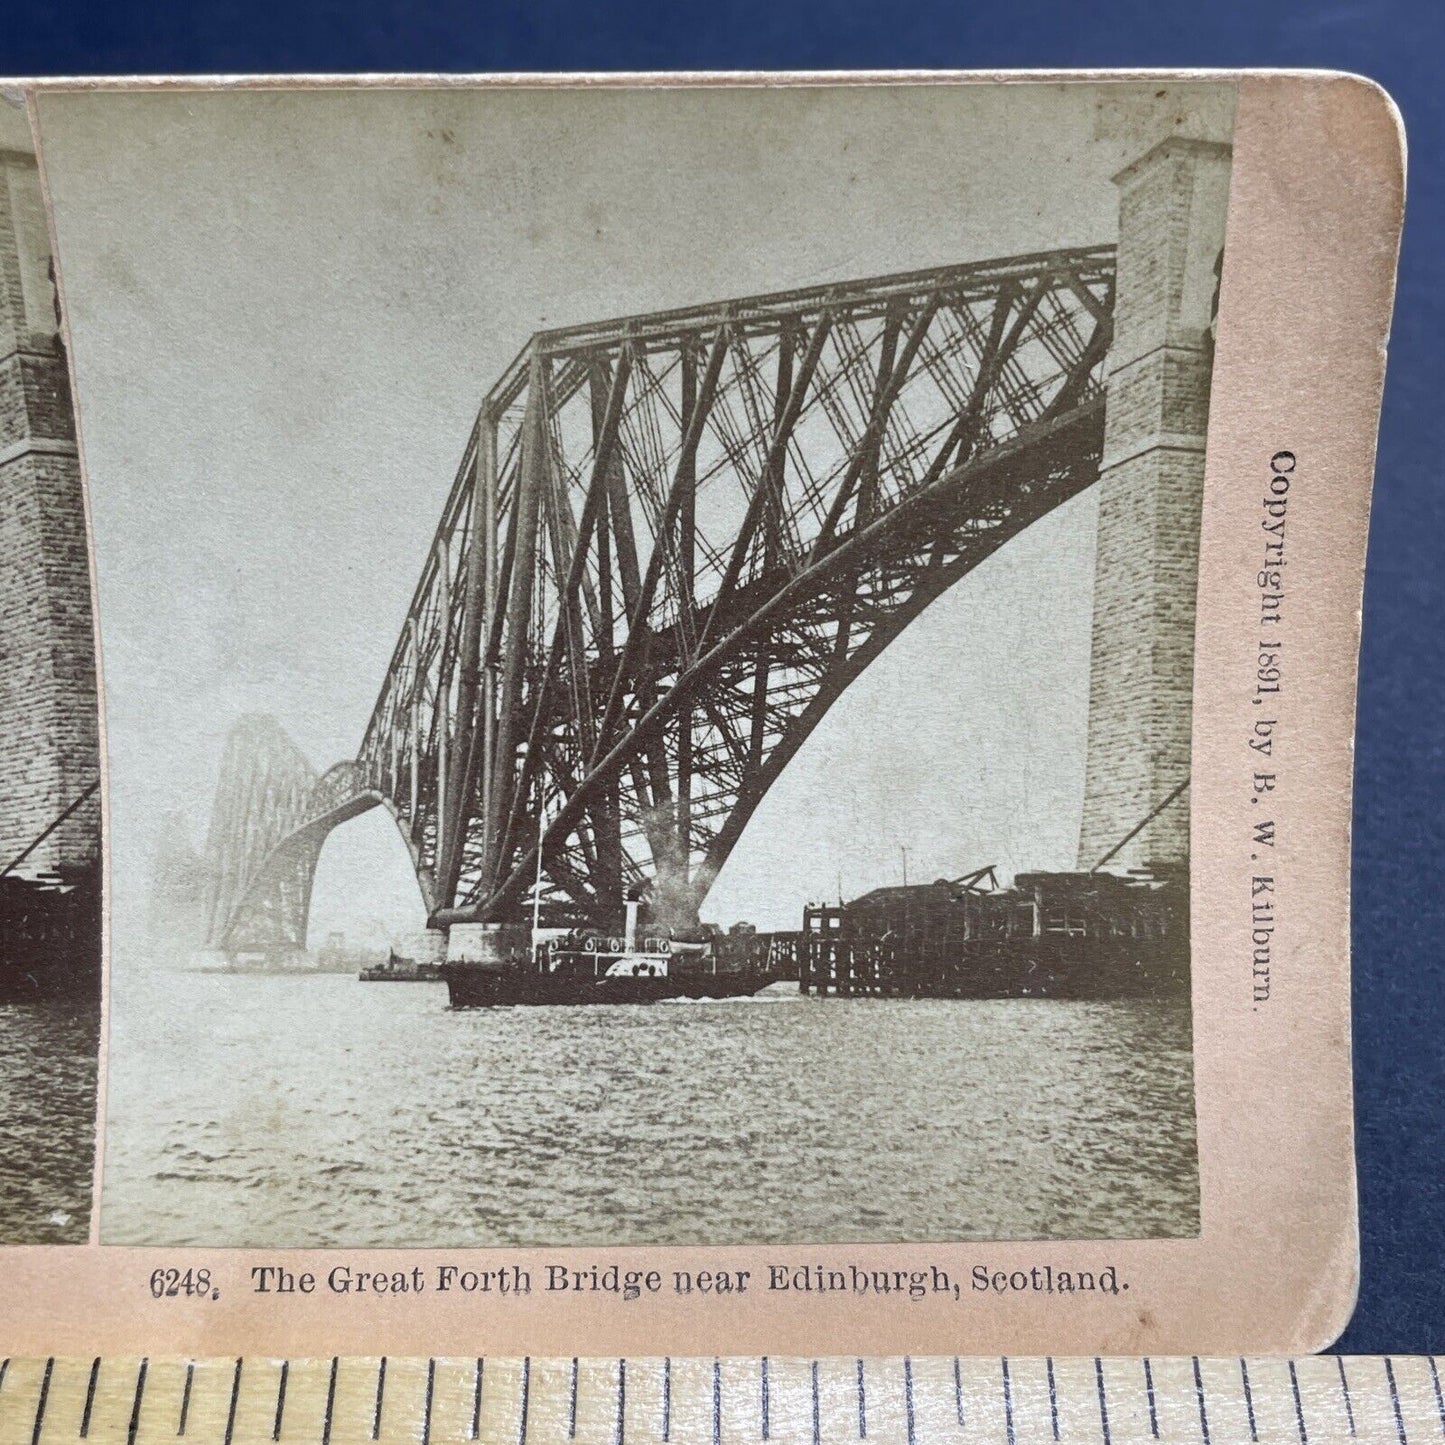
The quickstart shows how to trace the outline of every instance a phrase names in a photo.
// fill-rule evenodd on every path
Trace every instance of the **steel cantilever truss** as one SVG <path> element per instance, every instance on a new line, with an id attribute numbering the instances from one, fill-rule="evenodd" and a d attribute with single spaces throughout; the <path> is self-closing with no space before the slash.
<path id="1" fill-rule="evenodd" d="M 581 918 L 613 915 L 624 884 L 650 877 L 656 898 L 692 915 L 767 789 L 841 691 L 927 604 L 1021 529 L 1097 478 L 1102 434 L 1102 367 L 1111 337 L 1114 253 L 1101 247 L 885 278 L 539 334 L 485 400 L 362 747 L 359 764 L 374 791 L 393 800 L 448 917 L 501 917 L 518 908 L 534 877 L 539 815 L 545 819 L 543 872 L 554 903 Z"/>
<path id="2" fill-rule="evenodd" d="M 483 402 L 354 766 L 332 783 L 348 796 L 303 803 L 281 850 L 295 862 L 341 818 L 383 801 L 398 819 L 437 921 L 504 918 L 520 912 L 535 876 L 539 823 L 547 904 L 560 916 L 601 921 L 615 916 L 624 885 L 650 879 L 655 904 L 689 922 L 766 791 L 840 693 L 926 606 L 1018 532 L 1097 479 L 1103 435 L 1103 368 L 1112 333 L 1114 252 L 1093 248 L 931 270 L 537 334 Z M 262 862 L 252 871 L 243 914 L 280 887 Z"/>

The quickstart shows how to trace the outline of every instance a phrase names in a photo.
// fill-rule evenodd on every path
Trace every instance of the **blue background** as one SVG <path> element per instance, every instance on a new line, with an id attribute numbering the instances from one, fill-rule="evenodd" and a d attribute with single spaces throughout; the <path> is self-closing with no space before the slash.
<path id="1" fill-rule="evenodd" d="M 0 75 L 190 72 L 920 67 L 1305 66 L 1361 71 L 1384 84 L 1404 112 L 1410 147 L 1408 211 L 1381 437 L 1364 615 L 1355 815 L 1354 1001 L 1363 1273 L 1358 1310 L 1339 1348 L 1359 1352 L 1445 1351 L 1445 1047 L 1445 997 L 1439 965 L 1445 856 L 1440 818 L 1445 802 L 1445 575 L 1440 556 L 1444 511 L 1445 397 L 1441 396 L 1445 281 L 1445 138 L 1441 94 L 1445 8 L 1402 0 L 1347 0 L 1289 5 L 1266 0 L 1113 1 L 1021 0 L 1009 5 L 851 0 L 726 0 L 704 7 L 678 0 L 512 0 L 508 3 L 240 3 L 236 0 L 52 5 L 22 0 L 0 26 Z"/>

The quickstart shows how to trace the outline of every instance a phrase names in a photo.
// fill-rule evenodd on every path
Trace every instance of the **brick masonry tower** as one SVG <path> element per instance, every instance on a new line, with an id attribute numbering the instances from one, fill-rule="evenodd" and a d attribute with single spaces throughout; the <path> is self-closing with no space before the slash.
<path id="1" fill-rule="evenodd" d="M 1193 656 L 1200 515 L 1213 348 L 1211 329 L 1224 236 L 1231 158 L 1229 145 L 1171 135 L 1116 176 L 1120 209 L 1114 337 L 1109 360 L 1095 579 L 1087 765 L 1078 866 L 1091 869 L 1184 783 L 1190 772 Z M 1109 871 L 1186 863 L 1189 855 L 1189 794 L 1187 790 L 1105 864 Z"/>
<path id="2" fill-rule="evenodd" d="M 60 334 L 48 231 L 36 163 L 11 112 L 0 129 L 0 870 L 32 844 L 97 778 L 99 762 L 94 632 L 84 507 L 66 357 Z M 99 794 L 95 794 L 13 870 L 12 877 L 81 873 L 99 861 Z"/>

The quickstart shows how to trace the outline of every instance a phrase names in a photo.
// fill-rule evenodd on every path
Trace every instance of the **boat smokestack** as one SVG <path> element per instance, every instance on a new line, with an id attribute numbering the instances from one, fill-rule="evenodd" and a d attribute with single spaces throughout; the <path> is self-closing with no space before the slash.
<path id="1" fill-rule="evenodd" d="M 640 900 L 629 894 L 625 902 L 625 931 L 624 942 L 625 952 L 632 953 L 636 951 L 637 924 L 640 905 Z"/>

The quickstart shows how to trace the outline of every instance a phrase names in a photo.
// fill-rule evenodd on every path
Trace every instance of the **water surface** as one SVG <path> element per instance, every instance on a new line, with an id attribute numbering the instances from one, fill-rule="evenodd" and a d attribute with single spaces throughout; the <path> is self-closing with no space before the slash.
<path id="1" fill-rule="evenodd" d="M 0 1004 L 0 1244 L 84 1243 L 88 1237 L 94 1166 L 99 1008 L 58 1002 Z"/>
<path id="2" fill-rule="evenodd" d="M 115 981 L 103 1239 L 128 1244 L 428 1246 L 1139 1237 L 1195 1234 L 1199 1218 L 1188 1012 L 1180 1006 L 1141 1002 L 810 999 L 783 984 L 750 1001 L 450 1012 L 442 984 L 362 984 L 346 976 L 235 976 L 129 971 Z"/>

